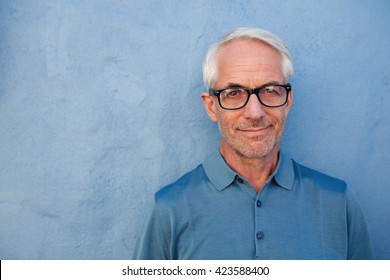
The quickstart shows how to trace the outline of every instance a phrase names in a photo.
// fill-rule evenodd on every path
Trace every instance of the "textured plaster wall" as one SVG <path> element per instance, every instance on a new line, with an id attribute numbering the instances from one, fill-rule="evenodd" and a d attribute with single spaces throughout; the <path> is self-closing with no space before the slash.
<path id="1" fill-rule="evenodd" d="M 364 210 L 378 257 L 390 259 L 390 222 L 389 147 L 390 95 L 389 20 L 390 2 L 385 0 L 350 1 L 346 0 L 206 1 L 50 0 L 0 0 L 0 259 L 130 259 L 137 234 L 150 208 L 154 192 L 201 162 L 218 144 L 218 132 L 214 124 L 208 121 L 199 97 L 203 89 L 200 66 L 206 47 L 231 28 L 243 26 L 263 27 L 281 36 L 287 43 L 294 57 L 296 73 L 292 81 L 294 92 L 294 104 L 288 120 L 282 147 L 300 162 L 347 181 L 354 190 Z"/>

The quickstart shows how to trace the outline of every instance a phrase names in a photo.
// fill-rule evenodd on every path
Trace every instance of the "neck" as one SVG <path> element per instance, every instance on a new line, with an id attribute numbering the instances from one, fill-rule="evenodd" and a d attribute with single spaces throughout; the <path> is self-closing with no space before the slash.
<path id="1" fill-rule="evenodd" d="M 278 162 L 280 148 L 277 146 L 267 155 L 263 157 L 259 157 L 249 158 L 237 153 L 230 153 L 224 150 L 220 146 L 220 152 L 225 161 L 229 166 L 233 170 L 246 180 L 247 180 L 257 193 L 258 193 L 275 170 Z"/>

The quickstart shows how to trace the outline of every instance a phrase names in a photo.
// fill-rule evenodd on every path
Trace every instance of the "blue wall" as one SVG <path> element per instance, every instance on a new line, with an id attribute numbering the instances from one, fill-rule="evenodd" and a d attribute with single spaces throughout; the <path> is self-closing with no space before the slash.
<path id="1" fill-rule="evenodd" d="M 137 234 L 150 208 L 154 192 L 201 162 L 218 144 L 218 130 L 208 119 L 201 104 L 200 93 L 203 89 L 200 64 L 207 46 L 233 27 L 256 26 L 270 30 L 286 41 L 295 59 L 294 101 L 283 140 L 283 148 L 300 162 L 347 181 L 355 192 L 365 213 L 378 258 L 390 259 L 390 190 L 389 179 L 390 85 L 389 80 L 390 2 L 386 0 L 348 1 L 329 0 L 255 1 L 210 1 L 46 0 L 0 0 L 0 259 L 129 259 Z"/>

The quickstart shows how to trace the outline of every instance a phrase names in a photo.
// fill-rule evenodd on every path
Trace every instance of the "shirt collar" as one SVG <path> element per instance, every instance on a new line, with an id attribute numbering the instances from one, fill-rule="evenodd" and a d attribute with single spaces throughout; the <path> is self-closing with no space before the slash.
<path id="1" fill-rule="evenodd" d="M 278 168 L 276 173 L 275 176 L 275 180 L 279 186 L 280 186 L 288 190 L 291 190 L 293 186 L 295 178 L 295 172 L 293 162 L 293 160 L 286 155 L 286 154 L 281 151 L 280 150 L 279 157 Z"/>
<path id="2" fill-rule="evenodd" d="M 204 169 L 206 174 L 211 182 L 215 187 L 219 191 L 221 191 L 233 183 L 234 181 L 239 175 L 230 168 L 226 163 L 221 155 L 218 150 L 210 155 L 203 164 Z M 274 173 L 274 177 L 277 184 L 282 187 L 288 190 L 292 189 L 295 177 L 294 167 L 292 159 L 291 159 L 282 152 L 280 152 L 278 164 Z"/>
<path id="3" fill-rule="evenodd" d="M 219 191 L 221 191 L 228 186 L 235 180 L 237 175 L 226 163 L 221 155 L 218 150 L 211 154 L 203 164 L 204 169 L 206 174 L 211 182 L 215 187 Z"/>

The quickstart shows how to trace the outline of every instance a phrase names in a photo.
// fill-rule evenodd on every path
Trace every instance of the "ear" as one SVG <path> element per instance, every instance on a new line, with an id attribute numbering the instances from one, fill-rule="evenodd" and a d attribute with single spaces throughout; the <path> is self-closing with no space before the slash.
<path id="1" fill-rule="evenodd" d="M 285 106 L 285 118 L 286 118 L 291 108 L 293 101 L 293 92 L 292 90 L 289 94 L 287 102 Z"/>
<path id="2" fill-rule="evenodd" d="M 202 100 L 206 111 L 209 117 L 213 122 L 217 122 L 216 107 L 217 104 L 215 104 L 216 100 L 216 99 L 212 97 L 209 93 L 205 92 L 202 92 L 201 95 Z"/>

